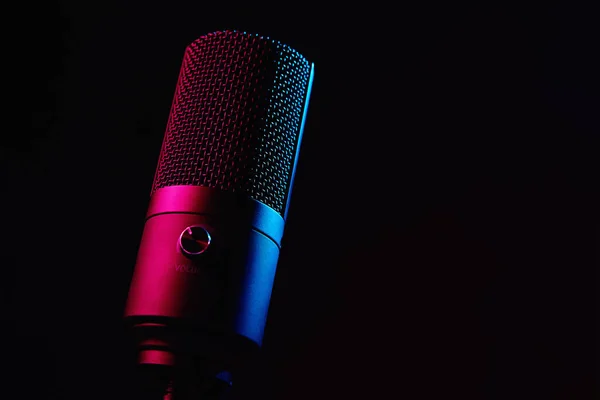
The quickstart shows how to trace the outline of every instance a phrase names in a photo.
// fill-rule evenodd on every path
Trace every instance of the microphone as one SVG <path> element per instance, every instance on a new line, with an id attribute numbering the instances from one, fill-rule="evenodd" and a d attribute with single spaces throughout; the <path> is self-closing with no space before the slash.
<path id="1" fill-rule="evenodd" d="M 150 200 L 124 314 L 125 320 L 134 335 L 138 356 L 137 365 L 152 372 L 153 386 L 160 382 L 166 398 L 195 379 L 199 382 L 215 382 L 224 387 L 229 387 L 252 359 L 261 346 L 306 117 L 315 66 L 289 46 L 268 37 L 237 31 L 221 31 L 202 36 L 189 45 L 185 51 L 151 191 Z M 179 386 L 176 377 L 189 377 L 192 370 L 193 377 Z"/>

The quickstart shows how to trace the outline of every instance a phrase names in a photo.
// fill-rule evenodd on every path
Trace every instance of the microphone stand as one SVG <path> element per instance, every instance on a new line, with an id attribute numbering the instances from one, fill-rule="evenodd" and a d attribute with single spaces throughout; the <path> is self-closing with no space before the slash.
<path id="1" fill-rule="evenodd" d="M 260 368 L 262 358 L 260 348 L 250 340 L 237 337 L 237 341 L 226 335 L 205 333 L 202 329 L 185 328 L 181 325 L 169 326 L 157 323 L 141 323 L 128 326 L 137 355 L 136 372 L 140 394 L 136 399 L 143 400 L 230 400 L 234 398 L 246 397 L 246 391 L 254 386 L 255 374 Z"/>
<path id="2" fill-rule="evenodd" d="M 155 365 L 151 364 L 139 365 L 140 391 L 140 400 L 226 400 L 230 399 L 231 387 L 230 377 L 221 375 L 213 376 L 204 373 L 192 364 L 184 364 L 186 365 L 173 366 Z"/>

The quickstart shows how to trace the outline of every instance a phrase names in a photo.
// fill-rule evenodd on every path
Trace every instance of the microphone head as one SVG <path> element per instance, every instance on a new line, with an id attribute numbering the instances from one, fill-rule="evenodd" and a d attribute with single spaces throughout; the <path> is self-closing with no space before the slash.
<path id="1" fill-rule="evenodd" d="M 266 37 L 237 31 L 222 31 L 200 37 L 186 48 L 152 188 L 151 194 L 164 187 L 183 185 L 202 186 L 245 195 L 268 206 L 285 218 L 303 126 L 312 78 L 312 64 L 291 47 Z"/>

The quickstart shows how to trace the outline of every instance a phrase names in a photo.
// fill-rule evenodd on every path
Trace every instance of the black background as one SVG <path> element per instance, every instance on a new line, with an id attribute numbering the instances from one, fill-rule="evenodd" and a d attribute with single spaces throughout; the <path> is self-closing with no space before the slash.
<path id="1" fill-rule="evenodd" d="M 216 30 L 237 29 L 265 34 L 293 46 L 315 64 L 315 83 L 266 333 L 260 387 L 262 399 L 389 398 L 418 399 L 593 399 L 596 380 L 596 246 L 598 97 L 596 12 L 572 4 L 512 5 L 508 3 L 456 4 L 299 3 L 119 2 L 48 2 L 3 6 L 3 123 L 0 153 L 2 188 L 2 328 L 3 398 L 72 399 L 131 399 L 136 385 L 131 378 L 133 358 L 121 320 L 160 146 L 185 46 L 199 36 Z"/>

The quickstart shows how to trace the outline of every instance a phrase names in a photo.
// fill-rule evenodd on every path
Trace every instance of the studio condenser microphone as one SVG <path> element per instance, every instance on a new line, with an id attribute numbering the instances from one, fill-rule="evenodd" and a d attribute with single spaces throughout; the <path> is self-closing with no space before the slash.
<path id="1" fill-rule="evenodd" d="M 200 37 L 186 48 L 152 187 L 150 200 L 125 310 L 125 321 L 134 334 L 138 353 L 138 364 L 161 372 L 162 376 L 193 367 L 197 375 L 234 385 L 236 373 L 261 345 L 299 151 L 312 85 L 314 66 L 292 48 L 268 37 L 236 31 L 222 31 Z"/>

